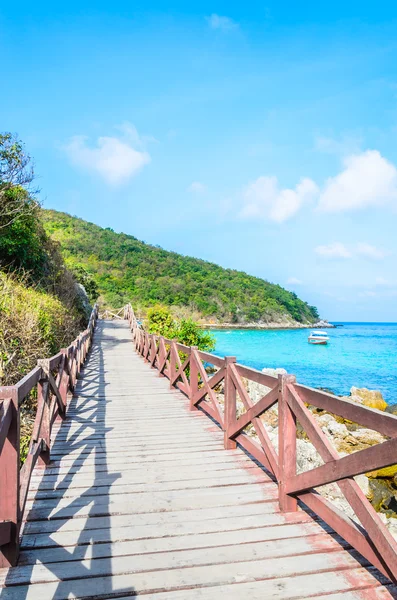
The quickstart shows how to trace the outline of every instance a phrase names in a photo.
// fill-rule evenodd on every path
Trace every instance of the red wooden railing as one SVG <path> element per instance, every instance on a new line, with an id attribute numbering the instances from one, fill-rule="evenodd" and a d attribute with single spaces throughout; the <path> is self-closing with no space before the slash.
<path id="1" fill-rule="evenodd" d="M 14 386 L 0 387 L 0 567 L 14 566 L 17 562 L 19 551 L 19 532 L 23 517 L 32 472 L 36 463 L 46 465 L 50 459 L 50 442 L 52 426 L 55 420 L 64 419 L 67 403 L 68 393 L 73 392 L 81 367 L 85 361 L 91 344 L 98 314 L 98 307 L 95 306 L 90 317 L 87 329 L 80 334 L 72 344 L 51 358 L 39 360 L 37 366 Z M 20 409 L 27 397 L 36 385 L 37 387 L 37 410 L 27 458 L 20 470 Z"/>
<path id="2" fill-rule="evenodd" d="M 298 502 L 303 503 L 392 581 L 397 581 L 397 544 L 355 480 L 356 475 L 397 463 L 397 417 L 335 396 L 331 394 L 297 384 L 293 376 L 281 375 L 276 378 L 236 363 L 235 357 L 222 358 L 144 331 L 137 321 L 131 305 L 124 307 L 124 318 L 128 319 L 136 349 L 162 375 L 170 379 L 170 387 L 176 387 L 189 397 L 191 410 L 201 409 L 216 421 L 223 430 L 225 448 L 232 449 L 238 444 L 271 473 L 278 485 L 280 510 L 284 512 L 298 510 Z M 324 434 L 307 405 L 319 408 L 379 432 L 390 439 L 378 445 L 341 457 Z M 296 463 L 297 448 L 297 420 L 324 461 L 324 465 L 297 475 Z M 356 523 L 315 490 L 319 486 L 333 482 L 337 484 L 359 520 L 361 524 Z M 278 452 L 274 449 L 260 416 L 278 402 Z M 271 389 L 258 402 L 253 403 L 241 378 L 253 381 Z M 223 411 L 214 389 L 224 380 L 224 400 Z M 237 393 L 247 412 L 237 417 L 236 405 Z M 260 443 L 249 437 L 243 430 L 251 423 Z M 210 377 L 203 363 L 216 367 L 217 371 Z"/>

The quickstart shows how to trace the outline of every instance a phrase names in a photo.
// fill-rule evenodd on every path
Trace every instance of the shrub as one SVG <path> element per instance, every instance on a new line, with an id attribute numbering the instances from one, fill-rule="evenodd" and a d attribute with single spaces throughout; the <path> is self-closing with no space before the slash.
<path id="1" fill-rule="evenodd" d="M 215 347 L 215 338 L 209 333 L 200 328 L 198 324 L 190 318 L 179 320 L 175 318 L 167 307 L 161 305 L 157 305 L 147 310 L 147 328 L 150 333 L 154 333 L 170 339 L 174 339 L 183 344 L 189 346 L 197 346 L 200 350 L 207 351 L 212 351 Z"/>
<path id="2" fill-rule="evenodd" d="M 81 327 L 80 316 L 65 308 L 61 301 L 48 293 L 27 286 L 13 276 L 0 272 L 0 385 L 13 385 L 37 364 L 37 359 L 48 357 L 54 354 L 62 347 L 70 343 L 78 333 Z"/>

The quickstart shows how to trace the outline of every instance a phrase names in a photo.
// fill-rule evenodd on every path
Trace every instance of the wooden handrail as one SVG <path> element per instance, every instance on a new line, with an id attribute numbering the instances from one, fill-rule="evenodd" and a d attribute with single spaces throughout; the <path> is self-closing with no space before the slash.
<path id="1" fill-rule="evenodd" d="M 14 566 L 17 562 L 19 553 L 19 533 L 22 522 L 31 476 L 36 463 L 48 464 L 50 457 L 50 444 L 52 427 L 55 420 L 64 420 L 69 392 L 73 392 L 80 370 L 86 359 L 91 343 L 98 316 L 98 308 L 96 304 L 91 313 L 87 329 L 78 336 L 69 346 L 50 358 L 38 360 L 37 366 L 14 386 L 0 387 L 0 561 L 0 567 Z M 38 404 L 27 457 L 22 469 L 20 469 L 20 408 L 29 394 L 37 386 Z"/>
<path id="2" fill-rule="evenodd" d="M 138 322 L 132 307 L 129 303 L 123 310 L 124 319 L 128 320 L 136 350 L 160 375 L 168 378 L 171 386 L 179 389 L 188 397 L 191 411 L 200 409 L 217 422 L 224 432 L 225 449 L 233 449 L 238 444 L 269 471 L 278 485 L 280 510 L 284 512 L 297 511 L 299 505 L 308 507 L 392 581 L 397 582 L 397 543 L 384 524 L 354 479 L 356 475 L 397 463 L 397 416 L 364 406 L 297 383 L 292 375 L 281 375 L 277 378 L 237 363 L 234 357 L 220 357 L 154 334 L 148 334 Z M 325 435 L 307 405 L 312 405 L 379 432 L 392 439 L 342 458 Z M 296 473 L 297 443 L 296 423 L 297 419 L 324 462 L 324 465 L 300 474 Z M 336 483 L 360 521 L 361 525 L 350 519 L 313 489 L 330 482 Z M 274 447 L 260 417 L 278 402 L 278 451 Z M 244 378 L 269 388 L 269 392 L 256 402 L 252 401 L 243 382 Z M 222 407 L 214 390 L 224 380 L 224 403 Z M 247 411 L 238 417 L 236 399 L 238 394 Z M 243 431 L 249 424 L 254 428 L 259 443 Z M 204 364 L 214 365 L 218 370 L 209 376 Z"/>

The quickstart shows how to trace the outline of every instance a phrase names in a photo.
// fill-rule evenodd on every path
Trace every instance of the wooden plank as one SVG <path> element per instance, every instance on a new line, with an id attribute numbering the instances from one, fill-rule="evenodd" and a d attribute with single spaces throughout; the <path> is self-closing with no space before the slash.
<path id="1" fill-rule="evenodd" d="M 274 558 L 316 554 L 317 549 L 316 544 L 324 552 L 340 552 L 341 545 L 327 534 L 323 534 L 318 538 L 303 538 L 276 540 L 269 542 L 257 541 L 253 542 L 245 541 L 236 545 L 229 545 L 200 548 L 196 546 L 196 536 L 190 536 L 190 546 L 186 549 L 181 549 L 177 552 L 166 550 L 162 552 L 131 554 L 131 549 L 128 544 L 119 544 L 119 550 L 114 553 L 109 545 L 101 548 L 105 553 L 104 557 L 96 556 L 96 547 L 92 558 L 85 556 L 79 560 L 74 556 L 74 552 L 64 552 L 64 559 L 55 564 L 52 560 L 45 564 L 14 568 L 7 573 L 0 573 L 0 584 L 10 586 L 42 583 L 71 580 L 76 579 L 79 573 L 87 573 L 91 577 L 115 576 L 127 573 L 137 573 L 175 569 L 182 569 L 186 567 L 210 566 L 227 564 L 231 572 L 233 563 L 239 563 L 243 561 L 255 561 Z"/>
<path id="2" fill-rule="evenodd" d="M 80 538 L 80 532 L 55 533 L 46 540 L 44 535 L 40 534 L 41 541 L 48 542 L 47 547 L 40 548 L 38 544 L 31 550 L 22 550 L 18 565 L 82 560 L 86 558 L 102 558 L 108 556 L 122 556 L 160 552 L 176 552 L 180 550 L 240 545 L 248 543 L 263 542 L 272 543 L 279 540 L 290 543 L 296 539 L 304 540 L 308 553 L 324 544 L 324 548 L 330 550 L 340 543 L 326 533 L 316 522 L 267 526 L 263 527 L 252 517 L 244 520 L 246 524 L 251 524 L 250 528 L 233 528 L 229 518 L 222 519 L 218 522 L 213 521 L 189 523 L 185 521 L 181 524 L 180 531 L 175 532 L 169 526 L 161 525 L 158 535 L 165 533 L 162 537 L 156 537 L 153 527 L 138 528 L 136 535 L 131 527 L 127 532 L 125 526 L 93 530 L 90 534 L 85 530 Z M 273 515 L 268 515 L 269 521 Z"/>
<path id="3" fill-rule="evenodd" d="M 186 510 L 176 510 L 166 513 L 154 513 L 154 512 L 105 516 L 90 516 L 86 519 L 59 519 L 55 521 L 34 521 L 24 523 L 22 546 L 30 547 L 38 545 L 38 541 L 44 536 L 40 535 L 45 533 L 43 545 L 55 545 L 49 539 L 47 534 L 51 534 L 51 539 L 64 532 L 73 531 L 78 535 L 83 535 L 85 531 L 97 529 L 110 529 L 106 536 L 113 535 L 114 530 L 124 528 L 124 535 L 119 539 L 134 539 L 174 535 L 183 535 L 184 527 L 195 527 L 186 531 L 196 533 L 200 532 L 242 529 L 256 526 L 260 527 L 305 522 L 312 522 L 312 518 L 302 511 L 297 514 L 287 515 L 281 515 L 277 511 L 277 503 L 247 503 L 243 505 L 231 505 L 226 510 L 224 505 L 220 504 L 215 507 L 192 509 L 186 514 Z M 91 543 L 87 537 L 84 543 Z"/>
<path id="4" fill-rule="evenodd" d="M 133 452 L 123 453 L 124 465 L 119 453 L 114 453 L 110 461 L 107 453 L 91 453 L 82 458 L 65 457 L 51 463 L 50 468 L 44 472 L 36 471 L 32 478 L 53 477 L 58 470 L 60 474 L 75 473 L 94 466 L 98 473 L 107 469 L 108 463 L 111 468 L 118 469 L 124 466 L 125 471 L 138 469 L 142 474 L 142 463 L 155 463 L 155 465 L 146 465 L 145 469 L 156 467 L 162 472 L 168 465 L 172 472 L 177 472 L 177 467 L 196 467 L 190 471 L 198 472 L 203 471 L 219 470 L 223 468 L 248 468 L 255 466 L 249 458 L 242 453 L 237 456 L 228 455 L 224 456 L 222 450 L 200 450 L 184 453 L 183 458 L 176 451 L 162 452 L 161 459 L 155 454 L 144 452 L 140 454 Z"/>
<path id="5" fill-rule="evenodd" d="M 56 466 L 41 473 L 35 471 L 32 477 L 32 485 L 37 487 L 42 483 L 52 485 L 63 482 L 65 484 L 72 480 L 76 481 L 75 476 L 90 477 L 96 476 L 100 478 L 105 476 L 107 472 L 123 472 L 129 477 L 134 477 L 137 482 L 147 481 L 148 483 L 156 481 L 163 481 L 182 480 L 187 478 L 194 479 L 202 479 L 212 474 L 217 477 L 228 477 L 235 468 L 240 472 L 244 469 L 265 472 L 247 457 L 235 458 L 230 456 L 231 460 L 223 460 L 222 456 L 217 457 L 215 453 L 204 454 L 199 453 L 198 458 L 194 457 L 196 469 L 192 469 L 191 460 L 185 460 L 181 465 L 178 460 L 178 455 L 169 457 L 169 461 L 158 462 L 154 457 L 145 461 L 141 458 L 132 462 L 138 457 L 125 455 L 124 462 L 128 460 L 128 465 L 123 464 L 123 460 L 117 460 L 107 465 L 106 456 L 78 462 L 81 464 L 70 463 L 66 465 Z M 146 474 L 142 468 L 142 462 L 156 463 L 146 466 Z M 212 457 L 211 464 L 207 463 Z M 222 454 L 217 450 L 218 455 Z"/>
<path id="6" fill-rule="evenodd" d="M 234 584 L 195 589 L 148 594 L 145 600 L 197 600 L 198 594 L 201 600 L 240 600 L 244 599 L 255 600 L 273 599 L 278 600 L 305 600 L 309 598 L 332 598 L 335 592 L 347 600 L 390 600 L 396 597 L 391 595 L 389 591 L 381 587 L 381 582 L 371 581 L 371 577 L 366 569 L 358 568 L 347 572 L 331 573 L 319 573 L 289 577 L 281 576 L 275 580 L 253 581 L 246 582 L 242 578 L 238 579 L 239 586 Z M 119 597 L 119 600 L 127 600 L 127 597 Z"/>
<path id="7" fill-rule="evenodd" d="M 140 573 L 132 573 L 133 561 L 127 560 L 122 574 L 114 574 L 111 578 L 101 577 L 90 577 L 93 561 L 88 569 L 84 566 L 78 568 L 76 563 L 72 580 L 58 581 L 51 583 L 40 583 L 29 586 L 15 586 L 4 588 L 2 594 L 2 600 L 18 599 L 22 597 L 28 600 L 36 600 L 46 598 L 57 600 L 68 598 L 107 598 L 125 593 L 129 594 L 150 593 L 171 590 L 234 584 L 238 581 L 249 581 L 253 579 L 276 580 L 281 576 L 294 578 L 299 575 L 306 575 L 306 591 L 310 589 L 310 579 L 307 575 L 325 572 L 334 585 L 332 591 L 338 591 L 337 572 L 341 570 L 356 569 L 360 566 L 357 560 L 345 552 L 310 554 L 310 561 L 306 555 L 239 562 L 217 565 L 193 566 L 156 571 L 150 570 Z M 361 569 L 368 585 L 370 578 L 364 575 L 365 570 Z M 125 573 L 129 566 L 130 572 Z M 347 586 L 344 580 L 345 590 Z"/>
<path id="8" fill-rule="evenodd" d="M 84 492 L 85 497 L 106 494 L 135 494 L 164 491 L 169 491 L 197 489 L 233 487 L 237 485 L 251 485 L 254 480 L 258 483 L 274 485 L 266 475 L 258 475 L 254 478 L 244 473 L 234 474 L 228 478 L 224 477 L 220 478 L 211 477 L 206 479 L 171 481 L 162 481 L 155 483 L 149 483 L 145 482 L 139 483 L 126 477 L 124 473 L 116 474 L 115 475 L 109 474 L 104 478 L 87 478 L 86 484 L 83 478 L 78 481 L 73 481 L 65 485 L 57 485 L 56 489 L 44 488 L 41 484 L 38 490 L 32 490 L 31 499 L 39 500 L 72 497 L 80 496 Z"/>
<path id="9" fill-rule="evenodd" d="M 242 489 L 227 493 L 227 489 L 221 493 L 212 492 L 211 494 L 197 493 L 182 497 L 181 492 L 171 492 L 161 495 L 151 494 L 147 495 L 142 494 L 136 499 L 128 497 L 120 500 L 110 500 L 106 495 L 97 499 L 94 504 L 88 499 L 83 503 L 58 502 L 49 506 L 42 506 L 44 501 L 36 501 L 34 508 L 30 509 L 26 516 L 27 521 L 39 520 L 72 518 L 93 515 L 128 514 L 133 511 L 137 513 L 179 510 L 188 510 L 200 507 L 204 501 L 207 506 L 230 506 L 254 502 L 262 502 L 274 500 L 277 494 L 277 490 L 267 494 L 258 486 L 256 490 L 249 491 Z"/>

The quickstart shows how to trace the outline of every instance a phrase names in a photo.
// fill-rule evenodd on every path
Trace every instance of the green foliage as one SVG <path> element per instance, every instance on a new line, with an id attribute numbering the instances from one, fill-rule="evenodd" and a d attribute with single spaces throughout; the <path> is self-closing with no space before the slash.
<path id="1" fill-rule="evenodd" d="M 3 191 L 17 186 L 28 190 L 34 178 L 34 172 L 30 156 L 25 151 L 23 143 L 19 140 L 17 136 L 9 132 L 0 133 L 0 200 Z"/>
<path id="2" fill-rule="evenodd" d="M 169 310 L 165 306 L 157 305 L 147 310 L 147 328 L 149 332 L 164 336 L 169 339 L 175 339 L 179 342 L 187 346 L 197 346 L 200 350 L 207 351 L 212 351 L 215 347 L 215 338 L 209 333 L 200 328 L 198 324 L 191 319 L 176 319 Z"/>
<path id="3" fill-rule="evenodd" d="M 161 248 L 146 244 L 129 235 L 116 233 L 63 213 L 45 210 L 41 215 L 46 231 L 60 244 L 68 265 L 82 265 L 95 281 L 101 296 L 101 303 L 112 308 L 118 308 L 130 301 L 136 306 L 149 307 L 160 303 L 176 310 L 185 307 L 192 314 L 200 315 L 204 321 L 244 323 L 253 321 L 269 322 L 286 318 L 310 324 L 319 317 L 316 309 L 281 287 L 239 271 L 223 268 L 212 263 L 166 251 Z"/>
<path id="4" fill-rule="evenodd" d="M 215 349 L 216 342 L 214 336 L 200 328 L 198 324 L 190 318 L 188 319 L 181 319 L 178 329 L 177 338 L 180 342 L 188 346 L 196 346 L 203 351 L 210 351 Z"/>
<path id="5" fill-rule="evenodd" d="M 4 192 L 2 199 L 2 208 L 7 212 L 7 207 L 19 202 L 20 211 L 11 222 L 3 213 L 0 217 L 0 265 L 9 270 L 22 269 L 31 273 L 33 278 L 41 275 L 45 272 L 48 260 L 46 249 L 47 236 L 39 220 L 38 214 L 39 210 L 35 201 L 21 188 L 14 187 Z"/>
<path id="6" fill-rule="evenodd" d="M 77 282 L 83 285 L 85 289 L 90 302 L 95 303 L 98 297 L 99 293 L 98 287 L 94 278 L 86 269 L 83 265 L 70 261 L 70 264 L 67 263 L 68 268 L 74 276 Z"/>
<path id="7" fill-rule="evenodd" d="M 20 466 L 22 466 L 26 459 L 28 455 L 29 448 L 31 436 L 28 434 L 20 437 Z"/>
<path id="8" fill-rule="evenodd" d="M 46 292 L 35 289 L 26 285 L 15 278 L 0 271 L 0 385 L 14 384 L 37 364 L 37 359 L 51 356 L 58 352 L 61 347 L 69 343 L 76 336 L 80 329 L 80 319 L 77 315 L 67 311 L 60 300 Z"/>
<path id="9" fill-rule="evenodd" d="M 174 318 L 170 311 L 165 306 L 157 305 L 147 311 L 148 332 L 163 336 L 170 339 L 176 338 L 176 323 Z"/>

